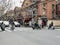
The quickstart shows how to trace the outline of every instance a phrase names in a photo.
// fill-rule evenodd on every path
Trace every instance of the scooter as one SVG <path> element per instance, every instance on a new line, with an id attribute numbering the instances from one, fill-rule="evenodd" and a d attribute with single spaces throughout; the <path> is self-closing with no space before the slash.
<path id="1" fill-rule="evenodd" d="M 48 29 L 53 29 L 54 31 L 55 27 L 50 25 L 49 25 Z"/>
<path id="2" fill-rule="evenodd" d="M 38 25 L 36 25 L 38 26 L 34 25 L 32 26 L 33 30 L 36 29 L 40 29 L 42 28 Z"/>

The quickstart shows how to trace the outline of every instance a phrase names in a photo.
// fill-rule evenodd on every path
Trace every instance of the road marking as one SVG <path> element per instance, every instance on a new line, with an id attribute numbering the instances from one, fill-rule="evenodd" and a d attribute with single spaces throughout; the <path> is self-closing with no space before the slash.
<path id="1" fill-rule="evenodd" d="M 5 30 L 8 32 L 13 32 L 10 30 Z"/>
<path id="2" fill-rule="evenodd" d="M 16 31 L 18 30 L 13 30 Z"/>
<path id="3" fill-rule="evenodd" d="M 60 38 L 60 36 L 56 36 L 56 38 Z"/>

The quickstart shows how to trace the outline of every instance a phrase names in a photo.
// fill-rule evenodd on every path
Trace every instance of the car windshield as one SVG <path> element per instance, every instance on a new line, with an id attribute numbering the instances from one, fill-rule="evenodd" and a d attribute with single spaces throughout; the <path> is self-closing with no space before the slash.
<path id="1" fill-rule="evenodd" d="M 3 21 L 3 23 L 7 25 L 8 24 L 10 23 L 7 21 Z"/>
<path id="2" fill-rule="evenodd" d="M 14 24 L 19 24 L 19 23 L 15 21 Z"/>

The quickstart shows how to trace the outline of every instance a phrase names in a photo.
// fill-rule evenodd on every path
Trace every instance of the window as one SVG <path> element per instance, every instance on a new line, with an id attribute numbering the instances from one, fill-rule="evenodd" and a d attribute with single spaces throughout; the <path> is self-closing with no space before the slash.
<path id="1" fill-rule="evenodd" d="M 33 11 L 33 14 L 36 14 L 36 11 Z"/>
<path id="2" fill-rule="evenodd" d="M 52 13 L 54 13 L 55 9 L 54 8 L 54 4 L 52 4 Z"/>
<path id="3" fill-rule="evenodd" d="M 54 4 L 52 4 L 52 8 L 54 8 Z"/>
<path id="4" fill-rule="evenodd" d="M 47 6 L 46 5 L 46 3 L 43 3 L 43 7 Z"/>
<path id="5" fill-rule="evenodd" d="M 54 4 L 52 4 L 52 14 L 53 20 L 55 18 L 54 15 L 55 13 Z"/>
<path id="6" fill-rule="evenodd" d="M 28 3 L 25 4 L 28 5 Z"/>
<path id="7" fill-rule="evenodd" d="M 30 0 L 31 2 L 35 2 L 35 0 Z"/>
<path id="8" fill-rule="evenodd" d="M 36 5 L 34 5 L 34 8 L 38 9 L 38 6 Z"/>
<path id="9" fill-rule="evenodd" d="M 46 15 L 46 3 L 43 3 L 43 15 Z"/>
<path id="10" fill-rule="evenodd" d="M 57 4 L 56 7 L 56 13 L 59 18 L 60 18 L 60 4 Z"/>

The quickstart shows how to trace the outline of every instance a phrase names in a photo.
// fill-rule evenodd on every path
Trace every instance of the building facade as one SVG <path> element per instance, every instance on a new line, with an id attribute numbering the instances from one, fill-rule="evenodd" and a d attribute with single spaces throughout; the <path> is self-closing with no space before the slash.
<path id="1" fill-rule="evenodd" d="M 57 19 L 60 19 L 60 0 L 57 1 L 56 11 L 57 17 L 56 15 Z"/>
<path id="2" fill-rule="evenodd" d="M 23 22 L 27 21 L 25 22 L 27 22 L 31 16 L 30 15 L 28 12 L 27 7 L 29 7 L 31 4 L 30 0 L 24 0 L 24 1 L 21 8 L 22 9 L 21 14 L 23 17 Z"/>
<path id="3" fill-rule="evenodd" d="M 23 13 L 23 16 L 25 14 L 27 15 L 27 13 L 26 13 L 26 9 L 28 10 L 29 9 L 31 10 L 31 7 L 33 9 L 36 8 L 36 10 L 32 12 L 34 13 L 34 15 L 41 16 L 41 17 L 47 17 L 47 19 L 55 19 L 56 18 L 56 4 L 57 4 L 57 1 L 56 0 L 25 0 L 25 3 L 23 3 L 24 5 L 22 7 L 24 8 L 25 12 Z M 27 2 L 31 2 L 28 4 L 28 6 L 26 5 Z M 29 12 L 28 15 L 29 15 L 29 13 L 32 15 L 30 12 L 32 11 Z M 27 9 L 26 7 L 28 7 Z M 25 7 L 25 8 L 24 7 Z M 27 11 L 28 12 L 28 11 Z M 25 17 L 25 16 L 24 17 Z"/>
<path id="4" fill-rule="evenodd" d="M 48 1 L 50 0 L 46 0 L 44 1 L 40 1 L 42 2 L 38 4 L 38 16 L 47 17 L 47 19 L 55 19 L 56 17 L 56 3 L 58 3 L 54 0 L 52 0 Z"/>

